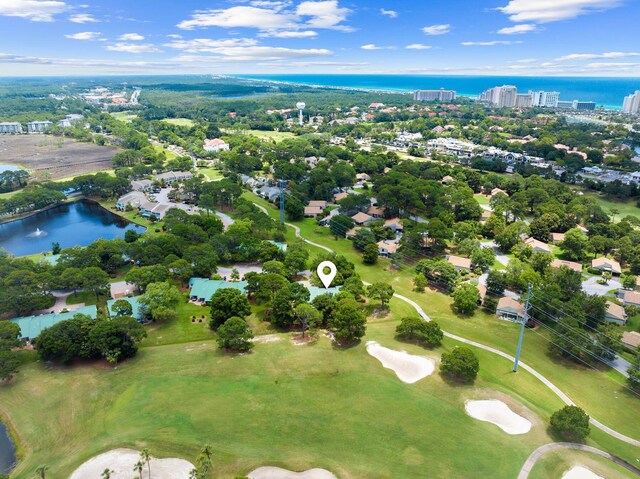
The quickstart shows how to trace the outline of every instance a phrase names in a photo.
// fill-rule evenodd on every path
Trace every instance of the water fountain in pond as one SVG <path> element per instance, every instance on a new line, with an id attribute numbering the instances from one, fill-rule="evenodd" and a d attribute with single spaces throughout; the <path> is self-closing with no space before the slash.
<path id="1" fill-rule="evenodd" d="M 38 228 L 36 228 L 36 231 L 27 235 L 29 237 L 42 237 L 47 235 L 48 233 Z"/>

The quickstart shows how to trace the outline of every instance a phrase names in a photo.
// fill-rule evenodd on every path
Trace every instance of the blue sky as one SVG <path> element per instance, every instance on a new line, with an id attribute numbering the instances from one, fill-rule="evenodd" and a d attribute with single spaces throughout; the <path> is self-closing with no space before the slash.
<path id="1" fill-rule="evenodd" d="M 41 75 L 220 73 L 372 73 L 600 76 L 640 76 L 640 0 L 281 0 L 172 1 L 161 0 L 0 0 L 0 76 Z"/>

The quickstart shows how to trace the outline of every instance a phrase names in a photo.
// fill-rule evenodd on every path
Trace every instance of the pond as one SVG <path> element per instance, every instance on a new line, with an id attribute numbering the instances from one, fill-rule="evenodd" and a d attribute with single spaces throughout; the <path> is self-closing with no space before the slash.
<path id="1" fill-rule="evenodd" d="M 6 164 L 0 164 L 0 173 L 2 173 L 6 171 L 18 171 L 22 168 L 20 168 L 18 166 Z"/>
<path id="2" fill-rule="evenodd" d="M 4 424 L 0 422 L 0 474 L 8 474 L 16 464 L 16 450 L 12 440 Z"/>
<path id="3" fill-rule="evenodd" d="M 99 238 L 113 239 L 119 236 L 123 237 L 126 231 L 132 229 L 140 233 L 144 232 L 146 228 L 136 225 L 121 217 L 110 212 L 95 202 L 83 200 L 76 202 L 57 206 L 26 218 L 6 223 L 0 225 L 0 247 L 6 250 L 15 256 L 24 256 L 51 250 L 53 241 L 59 243 L 62 248 L 77 246 L 87 246 Z"/>

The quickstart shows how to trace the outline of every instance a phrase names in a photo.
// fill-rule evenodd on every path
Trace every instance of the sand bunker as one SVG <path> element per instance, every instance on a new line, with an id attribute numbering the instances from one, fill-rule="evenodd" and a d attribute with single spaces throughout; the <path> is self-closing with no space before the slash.
<path id="1" fill-rule="evenodd" d="M 575 466 L 563 474 L 562 479 L 604 479 L 603 477 L 598 475 L 594 473 L 590 470 L 584 467 L 580 466 Z"/>
<path id="2" fill-rule="evenodd" d="M 102 473 L 106 469 L 112 470 L 111 479 L 138 479 L 138 473 L 134 471 L 134 466 L 140 459 L 140 455 L 139 451 L 121 448 L 110 451 L 94 457 L 83 464 L 71 475 L 70 479 L 79 479 L 100 478 Z M 188 479 L 190 472 L 194 467 L 190 462 L 181 459 L 171 458 L 162 459 L 152 458 L 150 462 L 151 474 L 153 479 Z M 149 479 L 146 464 L 142 475 L 142 479 Z"/>
<path id="3" fill-rule="evenodd" d="M 251 472 L 246 476 L 250 479 L 337 479 L 335 475 L 324 469 L 316 468 L 301 472 L 296 472 L 276 467 L 260 467 Z"/>
<path id="4" fill-rule="evenodd" d="M 471 400 L 465 402 L 465 410 L 468 415 L 476 419 L 492 423 L 496 425 L 509 434 L 514 435 L 527 433 L 531 428 L 531 422 L 523 417 L 515 413 L 503 402 L 499 400 Z"/>
<path id="5" fill-rule="evenodd" d="M 406 383 L 414 383 L 432 374 L 435 368 L 435 362 L 428 358 L 419 356 L 411 355 L 407 353 L 390 349 L 383 347 L 374 341 L 368 341 L 366 345 L 367 352 L 372 356 L 379 360 L 385 368 L 392 369 L 396 374 L 400 380 Z"/>

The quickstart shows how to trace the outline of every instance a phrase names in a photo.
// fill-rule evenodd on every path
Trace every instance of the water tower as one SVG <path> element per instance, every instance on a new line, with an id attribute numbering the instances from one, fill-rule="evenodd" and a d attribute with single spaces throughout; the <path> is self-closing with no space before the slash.
<path id="1" fill-rule="evenodd" d="M 303 126 L 303 111 L 306 106 L 307 105 L 303 102 L 298 102 L 296 105 L 296 107 L 299 111 L 299 122 L 300 126 Z"/>

